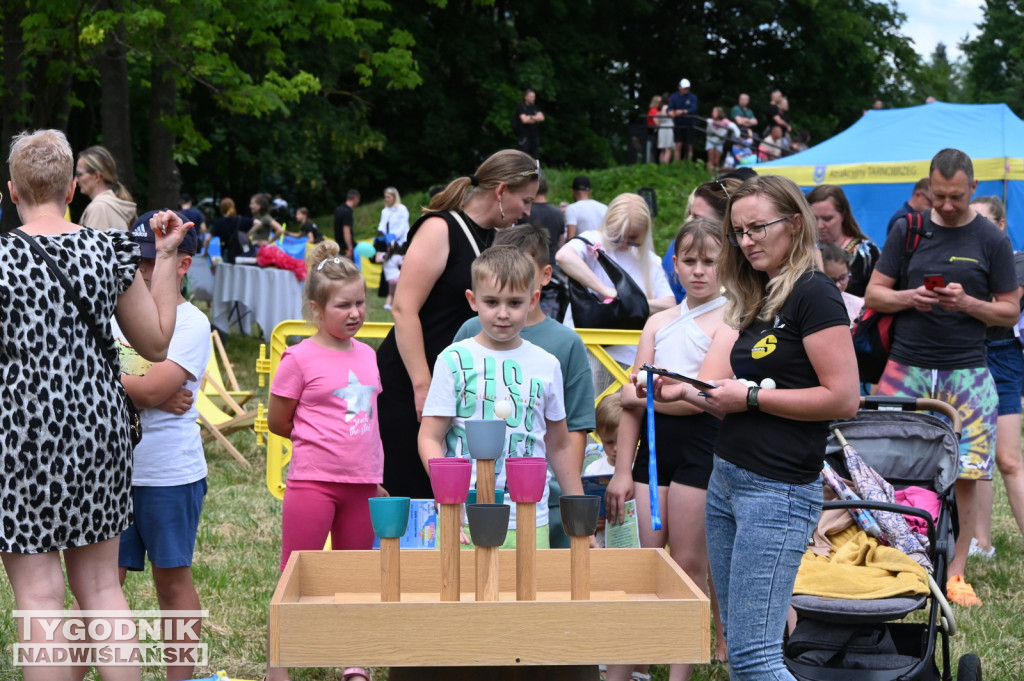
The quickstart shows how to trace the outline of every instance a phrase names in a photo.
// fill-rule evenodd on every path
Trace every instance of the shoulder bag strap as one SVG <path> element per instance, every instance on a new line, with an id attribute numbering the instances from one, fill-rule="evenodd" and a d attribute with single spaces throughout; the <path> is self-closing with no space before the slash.
<path id="1" fill-rule="evenodd" d="M 481 252 L 479 247 L 468 226 L 459 213 L 453 210 L 448 212 L 458 223 L 461 227 L 467 238 L 476 256 L 479 257 Z"/>
<path id="2" fill-rule="evenodd" d="M 49 254 L 35 240 L 19 229 L 13 229 L 10 233 L 26 241 L 38 257 L 45 263 L 64 290 L 67 297 L 74 305 L 78 312 L 79 319 L 85 324 L 97 346 L 114 372 L 116 376 L 121 375 L 116 363 L 112 362 L 108 351 L 104 347 L 101 341 L 101 335 L 80 297 L 77 294 L 71 284 Z"/>

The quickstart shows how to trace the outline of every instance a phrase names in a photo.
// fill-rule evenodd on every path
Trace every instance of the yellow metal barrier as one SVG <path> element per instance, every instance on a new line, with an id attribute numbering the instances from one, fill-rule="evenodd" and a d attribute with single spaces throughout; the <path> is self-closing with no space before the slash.
<path id="1" fill-rule="evenodd" d="M 595 397 L 597 402 L 606 395 L 617 391 L 628 382 L 628 374 L 606 351 L 605 346 L 622 345 L 637 345 L 640 335 L 639 331 L 591 329 L 576 329 L 585 345 L 612 377 L 612 383 Z M 316 334 L 316 328 L 303 321 L 283 321 L 274 328 L 268 353 L 266 344 L 261 345 L 256 365 L 260 388 L 267 387 L 266 396 L 269 400 L 269 387 L 272 383 L 284 351 L 288 346 L 288 337 L 308 337 Z M 270 493 L 279 499 L 283 499 L 285 486 L 283 477 L 284 471 L 291 458 L 291 441 L 269 432 L 266 419 L 264 401 L 257 406 L 258 412 L 254 427 L 257 434 L 257 445 L 262 444 L 262 436 L 267 435 L 267 485 Z M 360 340 L 385 338 L 392 328 L 392 323 L 366 322 L 357 335 Z"/>

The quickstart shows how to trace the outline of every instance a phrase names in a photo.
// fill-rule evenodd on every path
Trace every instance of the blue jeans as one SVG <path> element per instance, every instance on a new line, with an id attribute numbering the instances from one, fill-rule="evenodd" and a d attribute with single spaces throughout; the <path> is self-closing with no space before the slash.
<path id="1" fill-rule="evenodd" d="M 706 534 L 711 571 L 717 594 L 727 642 L 731 680 L 794 680 L 782 662 L 782 640 L 794 584 L 799 565 L 820 515 L 823 497 L 820 479 L 805 485 L 793 485 L 764 477 L 732 464 L 716 456 L 706 500 Z"/>

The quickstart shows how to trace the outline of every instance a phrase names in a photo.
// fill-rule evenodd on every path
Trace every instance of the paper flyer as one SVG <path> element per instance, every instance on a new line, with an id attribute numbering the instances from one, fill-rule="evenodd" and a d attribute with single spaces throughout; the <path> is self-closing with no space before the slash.
<path id="1" fill-rule="evenodd" d="M 640 548 L 637 510 L 635 498 L 624 503 L 624 521 L 620 524 L 605 523 L 605 548 Z"/>
<path id="2" fill-rule="evenodd" d="M 437 529 L 437 515 L 433 499 L 411 499 L 410 504 L 409 519 L 406 534 L 400 539 L 400 548 L 405 549 L 435 549 Z M 380 543 L 379 538 L 374 537 L 373 549 L 380 549 Z"/>

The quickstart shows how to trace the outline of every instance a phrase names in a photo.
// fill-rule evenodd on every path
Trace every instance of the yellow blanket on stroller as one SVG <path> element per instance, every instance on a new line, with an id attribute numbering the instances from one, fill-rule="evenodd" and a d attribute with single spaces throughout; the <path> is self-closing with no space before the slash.
<path id="1" fill-rule="evenodd" d="M 827 556 L 817 556 L 809 550 L 803 556 L 794 588 L 795 594 L 863 600 L 925 594 L 929 593 L 927 572 L 922 566 L 897 549 L 882 545 L 854 525 L 830 537 L 835 550 Z"/>

